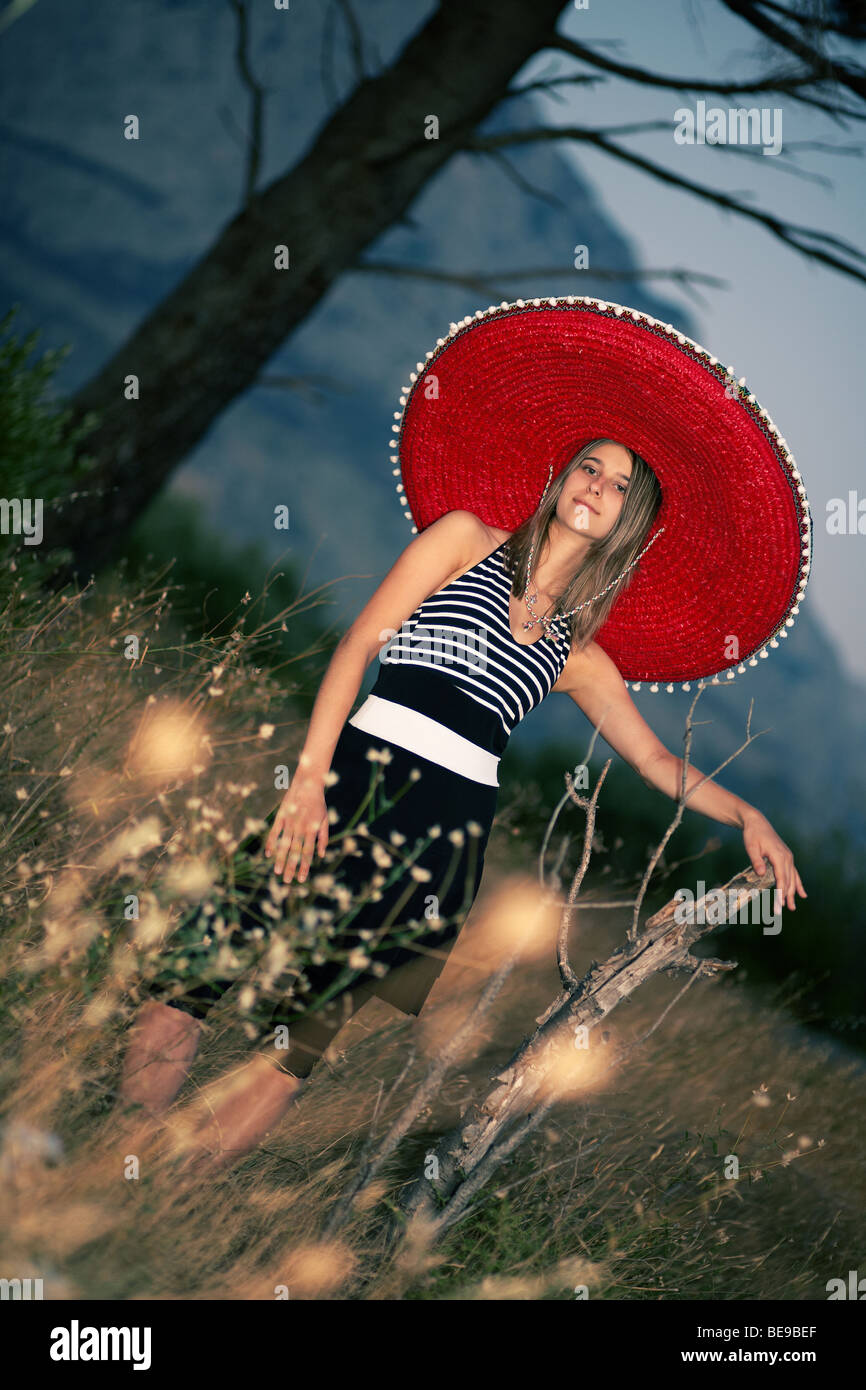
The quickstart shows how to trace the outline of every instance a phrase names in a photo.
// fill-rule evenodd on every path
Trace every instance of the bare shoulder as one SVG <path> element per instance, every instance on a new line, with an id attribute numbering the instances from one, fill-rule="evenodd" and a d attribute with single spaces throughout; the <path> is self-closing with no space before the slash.
<path id="1" fill-rule="evenodd" d="M 455 509 L 445 513 L 426 529 L 432 530 L 434 526 L 441 535 L 450 534 L 459 539 L 471 549 L 480 549 L 496 533 L 496 529 L 489 526 L 476 515 L 470 511 L 462 509 Z M 495 544 L 507 536 L 509 532 L 498 532 Z"/>
<path id="2" fill-rule="evenodd" d="M 443 537 L 447 537 L 455 542 L 461 548 L 464 567 L 472 565 L 489 553 L 511 535 L 509 531 L 489 525 L 471 511 L 460 509 L 455 509 L 442 515 L 433 525 Z"/>
<path id="3" fill-rule="evenodd" d="M 486 523 L 473 512 L 462 510 L 456 510 L 444 515 L 455 518 L 454 525 L 460 526 L 471 534 L 474 532 L 479 544 L 488 540 L 494 545 L 498 545 L 511 536 L 512 532 Z"/>
<path id="4" fill-rule="evenodd" d="M 430 584 L 427 594 L 431 595 L 458 577 L 490 553 L 497 543 L 491 540 L 491 530 L 477 515 L 465 509 L 453 509 L 441 515 L 416 536 L 407 548 L 406 555 L 416 557 L 423 573 L 427 574 Z"/>
<path id="5" fill-rule="evenodd" d="M 495 545 L 500 545 L 513 534 L 513 532 L 502 528 L 497 527 L 481 522 L 487 534 Z"/>
<path id="6" fill-rule="evenodd" d="M 582 650 L 572 648 L 560 675 L 552 687 L 552 691 L 570 694 L 588 685 L 614 687 L 623 685 L 623 678 L 618 668 L 610 656 L 594 641 L 590 641 Z"/>

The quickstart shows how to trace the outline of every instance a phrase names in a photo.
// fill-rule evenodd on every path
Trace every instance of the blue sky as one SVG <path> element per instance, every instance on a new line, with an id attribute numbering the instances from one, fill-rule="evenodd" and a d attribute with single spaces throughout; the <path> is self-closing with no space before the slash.
<path id="1" fill-rule="evenodd" d="M 866 285 L 807 260 L 758 225 L 666 185 L 583 144 L 563 144 L 588 175 L 611 217 L 630 235 L 645 267 L 682 267 L 722 277 L 728 289 L 700 288 L 705 304 L 694 306 L 699 342 L 744 377 L 783 434 L 804 477 L 814 521 L 814 559 L 806 600 L 826 623 L 850 674 L 866 679 L 866 619 L 856 600 L 863 586 L 866 536 L 827 534 L 827 502 L 854 489 L 865 498 L 861 420 Z M 828 231 L 860 247 L 866 246 L 863 157 L 807 150 L 796 155 L 798 167 L 831 180 L 830 188 L 791 175 L 778 166 L 790 141 L 822 141 L 833 145 L 866 146 L 866 122 L 841 128 L 828 117 L 777 94 L 760 102 L 782 110 L 782 156 L 747 156 L 708 145 L 679 145 L 674 139 L 676 109 L 695 103 L 687 92 L 649 88 L 611 77 L 605 85 L 560 90 L 566 100 L 538 99 L 546 123 L 609 126 L 640 120 L 667 120 L 671 130 L 628 137 L 629 148 L 691 180 L 732 193 L 791 222 Z M 761 57 L 760 36 L 713 0 L 668 0 L 650 5 L 644 0 L 590 0 L 588 10 L 563 10 L 558 32 L 591 43 L 608 57 L 662 74 L 735 80 L 780 69 L 779 57 Z M 546 51 L 522 71 L 521 82 L 576 69 L 575 59 Z M 758 98 L 707 97 L 708 106 L 758 105 Z M 575 228 L 574 241 L 592 246 L 592 229 Z M 610 298 L 628 301 L 627 290 L 611 285 Z"/>

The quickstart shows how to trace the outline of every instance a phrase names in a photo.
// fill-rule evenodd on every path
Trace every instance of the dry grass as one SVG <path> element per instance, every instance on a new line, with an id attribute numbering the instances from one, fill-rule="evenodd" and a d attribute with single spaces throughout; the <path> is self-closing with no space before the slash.
<path id="1" fill-rule="evenodd" d="M 579 1285 L 593 1298 L 812 1299 L 825 1297 L 826 1281 L 855 1267 L 863 1236 L 862 1116 L 866 1091 L 864 1065 L 820 1047 L 780 1011 L 759 1004 L 736 982 L 702 982 L 626 1067 L 555 1110 L 549 1122 L 437 1249 L 394 1252 L 385 1219 L 402 1184 L 415 1176 L 435 1138 L 456 1119 L 552 993 L 553 972 L 537 962 L 521 968 L 472 1051 L 445 1084 L 430 1111 L 340 1239 L 320 1242 L 318 1234 L 374 1123 L 381 1133 L 423 1071 L 425 1045 L 469 985 L 475 973 L 452 956 L 419 1021 L 407 1020 L 381 1001 L 370 1001 L 338 1038 L 339 1055 L 315 1069 L 309 1090 L 257 1153 L 220 1178 L 178 1176 L 169 1152 L 175 1119 L 145 1141 L 126 1135 L 92 1101 L 96 1077 L 108 1087 L 120 1039 L 107 1030 L 92 1034 L 82 1050 L 31 1041 L 29 1076 L 11 1109 L 18 1121 L 61 1136 L 66 1150 L 59 1162 L 30 1150 L 4 1182 L 2 1267 L 43 1275 L 50 1296 L 64 1289 L 74 1297 L 247 1298 L 402 1298 L 574 1297 Z M 195 1067 L 185 1095 L 244 1053 L 242 1031 L 227 1001 L 221 1008 L 205 1066 Z M 614 1024 L 607 1046 L 616 1047 L 647 1027 L 675 987 L 658 980 Z M 578 957 L 603 950 L 613 926 L 581 913 Z M 382 1096 L 403 1065 L 410 1040 L 419 1053 L 399 1092 L 382 1104 Z M 488 889 L 464 935 L 463 950 L 471 953 Z M 739 1178 L 726 1179 L 724 1165 L 729 1154 L 739 1157 Z M 77 1080 L 63 1107 L 44 1102 Z M 58 1002 L 55 1020 L 42 1020 L 49 1039 L 64 1009 Z"/>
<path id="2" fill-rule="evenodd" d="M 126 1029 L 150 961 L 158 957 L 184 905 L 206 892 L 221 859 L 273 801 L 274 746 L 287 758 L 300 730 L 271 712 L 286 701 L 273 674 L 257 667 L 242 623 L 225 643 L 182 648 L 163 595 L 85 599 L 50 612 L 21 594 L 3 616 L 4 745 L 14 773 L 3 802 L 2 900 L 7 920 L 0 959 L 4 1003 L 0 1065 L 4 1125 L 0 1167 L 0 1267 L 8 1277 L 42 1276 L 47 1298 L 314 1299 L 524 1298 L 687 1299 L 824 1299 L 826 1281 L 856 1267 L 863 1248 L 862 1120 L 866 1079 L 860 1058 L 811 1037 L 737 978 L 698 983 L 626 1066 L 604 1072 L 564 1101 L 434 1251 L 415 1233 L 414 1243 L 395 1244 L 391 1219 L 401 1186 L 417 1176 L 434 1141 L 486 1084 L 558 989 L 552 953 L 527 957 L 416 1128 L 336 1238 L 321 1239 L 323 1224 L 374 1128 L 381 1134 L 424 1074 L 425 1061 L 478 994 L 484 936 L 515 889 L 514 843 L 494 830 L 482 895 L 419 1021 L 373 1000 L 346 1027 L 300 1101 L 257 1152 L 219 1178 L 179 1172 L 171 1151 L 186 1102 L 208 1080 L 249 1056 L 250 1023 L 234 992 L 215 1010 L 186 1087 L 163 1125 L 150 1132 L 112 1112 Z M 575 915 L 572 958 L 579 971 L 622 940 L 629 914 L 584 908 Z M 610 1020 L 610 1053 L 649 1027 L 678 987 L 658 978 Z M 146 908 L 131 927 L 122 907 L 132 892 Z M 137 662 L 122 655 L 130 632 L 143 639 Z M 388 1095 L 412 1044 L 417 1051 L 397 1090 Z M 739 1159 L 739 1177 L 726 1175 L 729 1155 Z"/>

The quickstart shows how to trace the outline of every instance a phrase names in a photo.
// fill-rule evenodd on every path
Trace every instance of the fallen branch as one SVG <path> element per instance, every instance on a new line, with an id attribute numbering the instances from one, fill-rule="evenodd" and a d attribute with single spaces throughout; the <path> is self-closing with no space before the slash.
<path id="1" fill-rule="evenodd" d="M 518 1047 L 485 1099 L 471 1106 L 458 1127 L 443 1139 L 435 1149 L 439 1177 L 434 1179 L 420 1178 L 407 1189 L 399 1205 L 406 1214 L 422 1216 L 436 1234 L 452 1223 L 465 1204 L 459 1193 L 468 1183 L 470 1196 L 516 1145 L 505 1143 L 505 1132 L 512 1123 L 521 1142 L 560 1097 L 557 1084 L 545 1085 L 556 1062 L 564 1034 L 584 1025 L 590 1035 L 613 1010 L 655 974 L 689 972 L 691 982 L 736 968 L 736 962 L 713 959 L 699 960 L 689 954 L 692 944 L 719 927 L 719 921 L 678 923 L 674 916 L 679 900 L 673 898 L 647 922 L 637 942 L 616 949 L 604 964 L 593 963 L 584 978 L 552 1003 L 538 1020 L 535 1032 Z M 724 885 L 725 894 L 735 893 L 735 912 L 755 891 L 775 883 L 771 869 L 761 877 L 750 867 Z M 697 905 L 693 917 L 700 918 L 703 898 Z"/>

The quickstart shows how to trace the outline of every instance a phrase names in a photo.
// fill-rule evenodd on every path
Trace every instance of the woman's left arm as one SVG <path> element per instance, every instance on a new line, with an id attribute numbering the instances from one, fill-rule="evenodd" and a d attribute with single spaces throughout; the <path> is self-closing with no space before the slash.
<path id="1" fill-rule="evenodd" d="M 600 723 L 600 732 L 609 745 L 632 766 L 644 782 L 678 801 L 682 790 L 683 760 L 669 751 L 645 721 L 630 696 L 616 664 L 593 642 L 580 653 L 572 653 L 554 689 L 569 694 L 594 726 Z M 755 872 L 763 874 L 769 859 L 782 904 L 795 911 L 795 894 L 806 895 L 790 849 L 778 835 L 766 817 L 752 805 L 712 781 L 702 781 L 704 774 L 690 762 L 686 782 L 686 806 L 723 824 L 737 826 L 742 830 L 745 847 Z"/>

